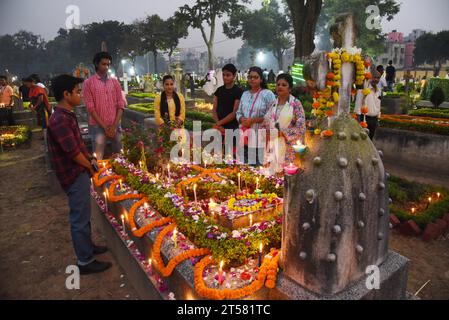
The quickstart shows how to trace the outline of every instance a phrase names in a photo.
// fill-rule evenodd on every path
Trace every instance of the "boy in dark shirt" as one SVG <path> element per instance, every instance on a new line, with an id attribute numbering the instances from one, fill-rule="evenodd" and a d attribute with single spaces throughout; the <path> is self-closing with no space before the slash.
<path id="1" fill-rule="evenodd" d="M 91 227 L 90 220 L 91 216 L 90 197 L 90 178 L 97 167 L 96 159 L 89 154 L 82 138 L 73 108 L 81 104 L 81 84 L 83 79 L 73 77 L 69 75 L 62 75 L 55 78 L 52 82 L 53 91 L 58 104 L 50 118 L 47 131 L 47 138 L 50 157 L 53 168 L 60 183 L 67 195 L 70 209 L 70 220 L 72 241 L 78 260 L 77 264 L 81 274 L 87 274 L 101 272 L 111 267 L 111 263 L 94 260 L 94 255 L 106 252 L 108 248 L 94 245 L 91 239 Z"/>
<path id="2" fill-rule="evenodd" d="M 394 91 L 394 86 L 396 75 L 396 70 L 394 66 L 393 65 L 393 61 L 391 60 L 390 59 L 388 67 L 386 69 L 386 79 L 389 91 L 392 92 Z"/>
<path id="3" fill-rule="evenodd" d="M 235 84 L 237 69 L 233 64 L 227 64 L 222 68 L 224 85 L 218 88 L 214 95 L 213 110 L 213 116 L 216 122 L 214 128 L 221 131 L 223 137 L 226 129 L 230 129 L 235 130 L 239 128 L 239 125 L 236 119 L 236 113 L 238 109 L 243 90 Z M 223 145 L 225 142 L 223 138 Z"/>

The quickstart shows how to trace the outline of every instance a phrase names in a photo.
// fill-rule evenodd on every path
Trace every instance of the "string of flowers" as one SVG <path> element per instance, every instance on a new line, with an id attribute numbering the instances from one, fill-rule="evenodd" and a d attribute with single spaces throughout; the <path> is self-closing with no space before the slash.
<path id="1" fill-rule="evenodd" d="M 166 267 L 161 256 L 161 250 L 162 244 L 164 239 L 167 234 L 175 229 L 176 225 L 175 223 L 171 223 L 162 230 L 157 236 L 153 246 L 152 253 L 152 258 L 158 271 L 165 277 L 170 276 L 177 265 L 186 260 L 198 256 L 203 256 L 211 253 L 208 249 L 194 249 L 188 250 L 180 254 L 173 258 L 168 262 Z"/>
<path id="2" fill-rule="evenodd" d="M 344 49 L 338 48 L 327 54 L 331 71 L 326 75 L 326 88 L 320 91 L 315 92 L 313 96 L 314 101 L 312 105 L 313 109 L 312 114 L 320 121 L 326 117 L 328 118 L 327 129 L 323 130 L 319 127 L 314 130 L 314 135 L 321 135 L 321 137 L 328 138 L 333 136 L 333 131 L 330 129 L 331 125 L 331 120 L 334 115 L 334 106 L 339 103 L 340 98 L 338 93 L 341 83 L 340 84 L 343 63 L 354 63 L 356 70 L 356 78 L 354 83 L 357 90 L 361 90 L 364 96 L 363 105 L 365 104 L 365 99 L 372 91 L 368 88 L 363 89 L 365 81 L 371 79 L 372 75 L 368 69 L 371 65 L 370 62 L 363 60 L 359 49 L 353 48 L 350 53 Z M 362 127 L 367 127 L 366 121 L 361 122 Z M 368 112 L 366 108 L 361 108 L 367 112 L 365 114 Z"/>
<path id="3" fill-rule="evenodd" d="M 119 184 L 119 181 L 115 181 L 111 183 L 109 187 L 109 200 L 112 202 L 120 202 L 125 200 L 134 199 L 140 199 L 144 197 L 144 195 L 142 194 L 132 194 L 126 193 L 128 194 L 115 195 L 116 186 Z"/>
<path id="4" fill-rule="evenodd" d="M 217 264 L 211 255 L 207 256 L 195 265 L 194 272 L 194 283 L 196 292 L 201 296 L 208 299 L 220 300 L 229 299 L 240 299 L 251 295 L 261 289 L 264 285 L 268 288 L 274 288 L 276 280 L 276 273 L 278 269 L 278 265 L 279 255 L 277 250 L 272 250 L 270 254 L 265 256 L 256 279 L 252 283 L 245 287 L 236 289 L 216 289 L 207 287 L 204 282 L 203 276 L 204 270 L 209 264 Z"/>

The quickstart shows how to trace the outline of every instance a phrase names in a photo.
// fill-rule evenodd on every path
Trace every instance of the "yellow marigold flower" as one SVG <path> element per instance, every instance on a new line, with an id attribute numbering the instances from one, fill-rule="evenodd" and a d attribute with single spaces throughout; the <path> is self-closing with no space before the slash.
<path id="1" fill-rule="evenodd" d="M 339 102 L 339 94 L 336 92 L 334 92 L 333 95 L 333 99 L 335 103 Z"/>
<path id="2" fill-rule="evenodd" d="M 371 90 L 367 88 L 363 90 L 363 95 L 366 96 L 370 94 L 371 92 Z"/>
<path id="3" fill-rule="evenodd" d="M 319 129 L 315 129 L 314 132 L 315 135 L 320 135 L 321 134 L 321 130 Z"/>

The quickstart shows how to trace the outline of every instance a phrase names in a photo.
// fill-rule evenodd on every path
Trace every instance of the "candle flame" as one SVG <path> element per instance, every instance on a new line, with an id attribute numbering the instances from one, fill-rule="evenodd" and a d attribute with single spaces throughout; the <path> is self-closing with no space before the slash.
<path id="1" fill-rule="evenodd" d="M 433 200 L 432 199 L 430 196 L 428 199 L 429 203 Z"/>
<path id="2" fill-rule="evenodd" d="M 261 242 L 259 248 L 261 254 L 263 250 L 263 243 Z"/>
<path id="3" fill-rule="evenodd" d="M 152 263 L 152 259 L 150 257 L 148 260 L 148 263 L 151 267 Z"/>
<path id="4" fill-rule="evenodd" d="M 220 267 L 218 268 L 220 268 L 220 272 L 223 268 L 224 263 L 223 259 L 220 263 Z"/>
<path id="5" fill-rule="evenodd" d="M 123 214 L 121 216 L 121 220 L 124 221 L 124 217 L 125 218 Z"/>
<path id="6" fill-rule="evenodd" d="M 411 209 L 412 213 L 413 214 L 414 214 L 416 209 L 414 208 Z"/>
<path id="7" fill-rule="evenodd" d="M 437 195 L 438 198 L 440 198 L 440 192 L 438 192 Z"/>

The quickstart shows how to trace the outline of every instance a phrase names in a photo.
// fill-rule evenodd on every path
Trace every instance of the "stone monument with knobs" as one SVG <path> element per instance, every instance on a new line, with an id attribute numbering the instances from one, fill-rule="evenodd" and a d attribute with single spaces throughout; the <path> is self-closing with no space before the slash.
<path id="1" fill-rule="evenodd" d="M 352 63 L 343 63 L 342 66 L 339 104 L 335 106 L 334 113 L 330 128 L 335 134 L 330 138 L 324 139 L 317 136 L 310 135 L 305 139 L 310 151 L 301 159 L 301 171 L 293 176 L 286 176 L 284 199 L 284 217 L 282 235 L 282 247 L 280 264 L 282 269 L 280 290 L 293 298 L 322 299 L 402 299 L 406 297 L 408 259 L 388 250 L 389 230 L 389 214 L 388 175 L 385 171 L 380 154 L 369 138 L 367 133 L 349 113 L 350 107 L 352 86 L 354 82 L 354 67 Z M 349 51 L 353 47 L 356 34 L 352 14 L 346 14 L 339 17 L 332 33 L 336 44 Z M 308 63 L 311 76 L 319 89 L 324 89 L 328 67 L 326 53 L 316 53 Z M 379 270 L 379 288 L 367 288 L 366 280 L 373 270 Z"/>

